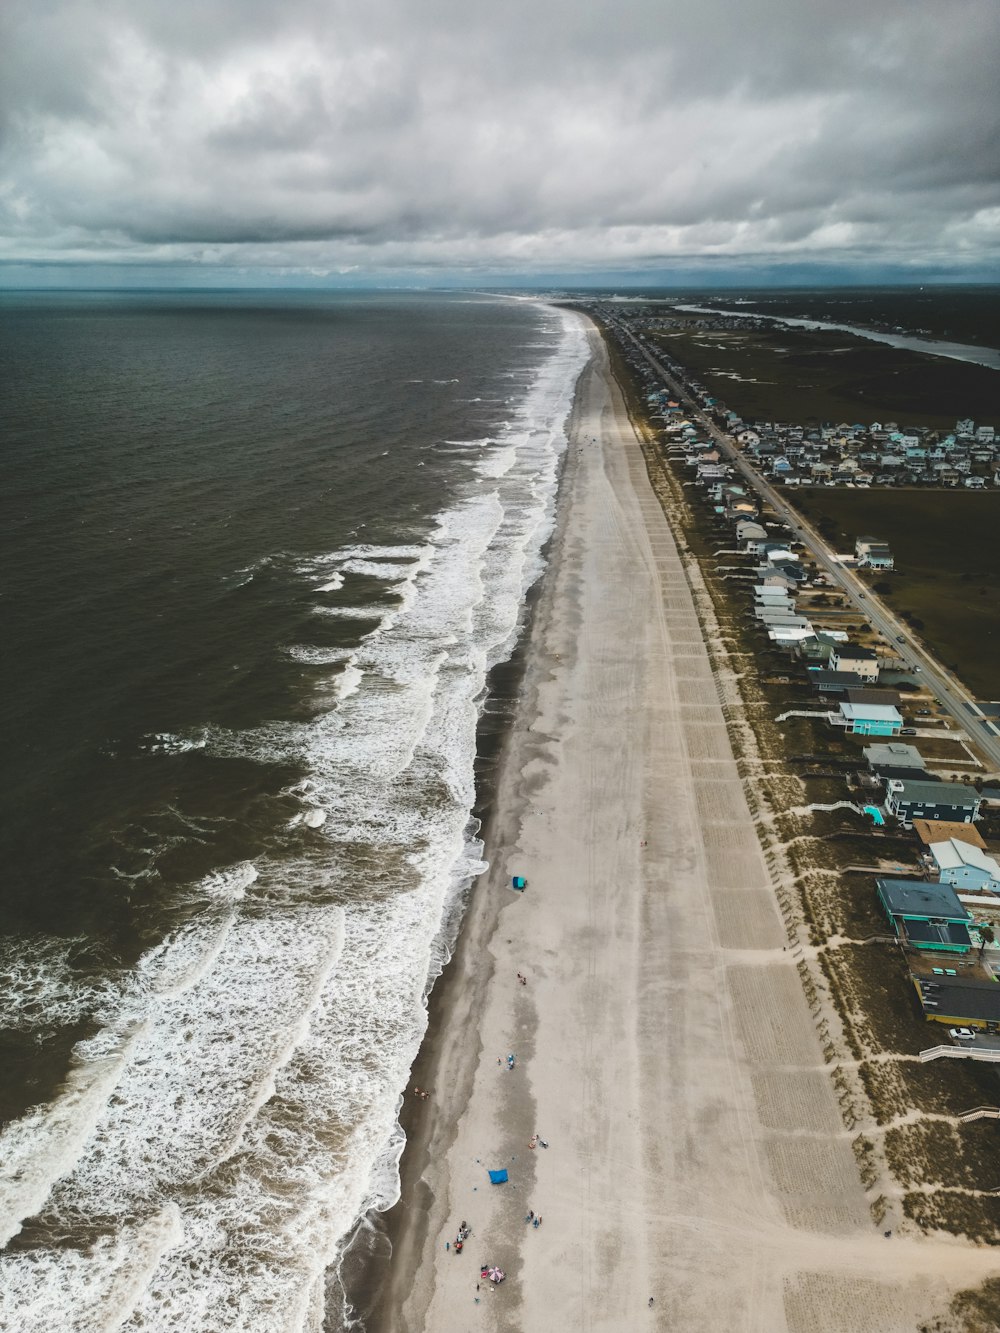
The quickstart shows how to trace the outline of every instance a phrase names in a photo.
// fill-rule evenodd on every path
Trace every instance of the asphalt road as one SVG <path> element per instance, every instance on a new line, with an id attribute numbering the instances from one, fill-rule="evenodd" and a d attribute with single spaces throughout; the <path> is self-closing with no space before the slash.
<path id="1" fill-rule="evenodd" d="M 764 499 L 810 549 L 818 564 L 870 624 L 885 637 L 892 649 L 912 670 L 919 671 L 924 686 L 971 740 L 996 771 L 1000 772 L 1000 734 L 993 723 L 983 727 L 973 698 L 954 675 L 919 643 L 904 622 L 897 619 L 852 570 L 839 562 L 816 531 L 795 509 L 780 498 L 776 490 L 747 462 L 731 437 L 721 430 L 697 404 L 690 393 L 628 329 L 613 323 L 615 330 L 634 345 L 671 391 L 685 402 L 689 412 L 708 432 L 721 452 L 760 497 Z"/>

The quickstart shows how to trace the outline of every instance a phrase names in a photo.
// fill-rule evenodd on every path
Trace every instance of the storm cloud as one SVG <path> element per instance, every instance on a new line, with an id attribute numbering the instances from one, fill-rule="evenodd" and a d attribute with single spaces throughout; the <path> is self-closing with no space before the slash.
<path id="1" fill-rule="evenodd" d="M 994 0 L 836 0 L 614 0 L 472 4 L 465 0 L 75 0 L 7 0 L 0 37 L 0 260 L 225 265 L 272 271 L 456 274 L 650 267 L 693 258 L 842 259 L 918 265 L 989 264 L 1000 249 L 1000 113 L 995 72 L 1000 46 L 1000 8 Z"/>

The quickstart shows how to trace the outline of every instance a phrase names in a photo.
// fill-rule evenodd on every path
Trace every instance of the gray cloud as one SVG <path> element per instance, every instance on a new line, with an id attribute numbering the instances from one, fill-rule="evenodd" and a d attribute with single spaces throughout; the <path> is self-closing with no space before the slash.
<path id="1" fill-rule="evenodd" d="M 488 6 L 461 0 L 280 0 L 7 0 L 0 37 L 0 259 L 221 264 L 403 272 L 641 266 L 688 257 L 851 258 L 908 263 L 989 262 L 997 256 L 1000 222 L 1000 105 L 993 76 L 1000 45 L 1000 9 L 994 1 L 842 0 L 830 6 L 791 0 L 594 0 L 584 5 L 527 0 Z"/>

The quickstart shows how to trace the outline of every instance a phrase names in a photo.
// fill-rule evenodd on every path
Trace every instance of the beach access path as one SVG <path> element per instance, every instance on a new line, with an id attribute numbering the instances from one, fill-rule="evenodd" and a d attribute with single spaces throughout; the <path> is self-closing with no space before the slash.
<path id="1" fill-rule="evenodd" d="M 411 1183 L 413 1222 L 402 1227 L 385 1281 L 384 1327 L 415 1333 L 530 1330 L 739 1329 L 802 1333 L 913 1330 L 958 1290 L 1000 1272 L 1000 1254 L 947 1238 L 883 1234 L 873 1221 L 787 942 L 732 750 L 701 628 L 674 536 L 649 485 L 642 455 L 596 332 L 592 360 L 580 381 L 551 563 L 531 633 L 521 706 L 501 772 L 488 854 L 493 868 L 477 884 L 427 1077 L 433 1090 L 420 1181 Z M 500 1264 L 509 1276 L 496 1291 L 479 1277 L 480 1262 Z M 473 1230 L 461 1256 L 445 1249 L 463 1219 Z M 489 1185 L 490 1167 L 508 1168 L 508 1184 Z M 524 894 L 509 890 L 514 873 L 528 878 Z M 537 1230 L 523 1221 L 529 1209 L 543 1217 Z M 535 1131 L 551 1146 L 528 1148 Z"/>

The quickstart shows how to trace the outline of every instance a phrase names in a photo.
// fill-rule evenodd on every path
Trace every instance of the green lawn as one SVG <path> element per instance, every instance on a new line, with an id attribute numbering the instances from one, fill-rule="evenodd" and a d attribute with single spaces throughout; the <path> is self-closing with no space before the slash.
<path id="1" fill-rule="evenodd" d="M 782 493 L 810 519 L 834 549 L 853 552 L 855 537 L 873 534 L 889 543 L 895 559 L 896 571 L 872 578 L 879 588 L 888 587 L 884 600 L 898 613 L 908 612 L 917 631 L 940 660 L 957 674 L 979 699 L 1000 700 L 1000 540 L 1000 492 L 913 490 L 842 490 L 823 488 L 788 488 Z"/>

